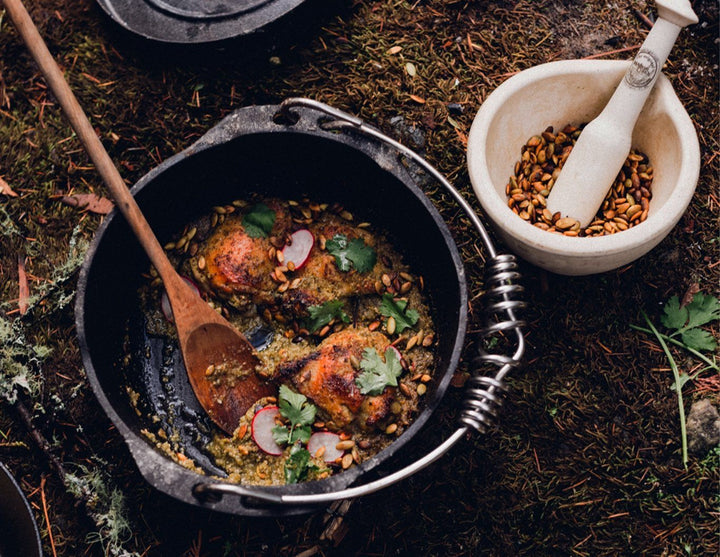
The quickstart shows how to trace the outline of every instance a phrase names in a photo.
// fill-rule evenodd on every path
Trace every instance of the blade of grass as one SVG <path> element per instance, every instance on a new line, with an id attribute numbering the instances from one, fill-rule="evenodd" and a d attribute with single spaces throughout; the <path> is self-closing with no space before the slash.
<path id="1" fill-rule="evenodd" d="M 657 330 L 647 316 L 644 311 L 641 311 L 642 315 L 646 322 L 651 332 L 655 335 L 665 354 L 669 361 L 675 380 L 675 384 L 679 387 L 676 389 L 679 412 L 682 450 L 682 458 L 684 467 L 687 468 L 688 456 L 687 441 L 686 422 L 682 392 L 680 378 L 680 374 L 676 363 L 662 335 Z"/>

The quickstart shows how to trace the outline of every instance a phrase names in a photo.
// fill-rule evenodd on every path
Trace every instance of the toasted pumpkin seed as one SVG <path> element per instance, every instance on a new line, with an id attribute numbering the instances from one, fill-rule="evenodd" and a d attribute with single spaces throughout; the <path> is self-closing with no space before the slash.
<path id="1" fill-rule="evenodd" d="M 569 236 L 592 236 L 612 233 L 629 228 L 643 220 L 643 213 L 649 210 L 649 200 L 652 194 L 650 187 L 653 173 L 646 156 L 633 150 L 602 203 L 600 215 L 600 228 L 595 222 L 581 230 L 579 223 L 571 225 L 558 214 L 552 215 L 546 213 L 547 199 L 564 163 L 580 133 L 580 129 L 572 126 L 567 126 L 555 135 L 550 127 L 541 135 L 531 137 L 523 148 L 521 158 L 515 163 L 514 173 L 507 182 L 505 190 L 509 209 L 528 222 L 544 230 L 563 233 Z M 627 211 L 635 205 L 640 205 L 640 216 L 634 218 L 634 213 L 625 216 Z M 604 227 L 605 222 L 612 222 L 611 232 Z M 618 216 L 623 220 L 617 221 Z"/>

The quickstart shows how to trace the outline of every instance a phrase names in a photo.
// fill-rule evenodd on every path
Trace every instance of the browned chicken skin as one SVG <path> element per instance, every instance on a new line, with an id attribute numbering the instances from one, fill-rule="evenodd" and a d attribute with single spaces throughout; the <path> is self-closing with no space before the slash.
<path id="1" fill-rule="evenodd" d="M 267 303 L 272 300 L 272 294 L 278 287 L 271 277 L 276 263 L 269 256 L 272 244 L 269 238 L 254 238 L 247 234 L 239 217 L 233 217 L 228 219 L 213 232 L 200 255 L 204 258 L 205 264 L 202 273 L 203 282 L 209 290 L 222 296 L 238 295 L 253 303 Z M 270 203 L 270 207 L 277 213 L 273 233 L 277 237 L 284 237 L 288 232 L 291 219 L 280 203 Z"/>
<path id="2" fill-rule="evenodd" d="M 395 388 L 388 387 L 382 394 L 375 396 L 362 395 L 354 380 L 361 372 L 354 367 L 352 360 L 359 363 L 366 348 L 374 348 L 382 355 L 390 342 L 382 333 L 370 331 L 366 328 L 348 328 L 329 336 L 319 345 L 317 350 L 304 358 L 283 364 L 276 370 L 276 378 L 281 381 L 289 379 L 298 391 L 310 398 L 329 418 L 327 425 L 337 429 L 344 429 L 352 424 L 364 429 L 370 429 L 381 424 L 389 415 L 391 405 L 395 398 Z"/>
<path id="3" fill-rule="evenodd" d="M 312 222 L 299 224 L 294 221 L 288 207 L 275 200 L 268 205 L 276 212 L 276 219 L 269 238 L 252 238 L 245 232 L 241 216 L 230 217 L 213 232 L 199 256 L 204 259 L 204 268 L 198 278 L 208 291 L 226 298 L 235 297 L 250 303 L 265 305 L 276 305 L 284 312 L 293 316 L 304 315 L 310 305 L 318 305 L 331 300 L 372 293 L 385 268 L 378 262 L 370 272 L 360 273 L 354 270 L 342 271 L 337 268 L 334 256 L 320 247 L 321 238 L 330 239 L 339 234 L 345 235 L 349 239 L 360 238 L 369 246 L 376 248 L 376 238 L 366 231 L 350 224 L 336 214 L 325 212 Z M 273 244 L 282 246 L 293 231 L 304 227 L 311 231 L 315 239 L 315 244 L 305 264 L 299 269 L 289 270 L 273 257 Z M 292 281 L 292 288 L 280 288 L 283 278 Z M 279 266 L 282 271 L 282 278 L 274 274 Z"/>

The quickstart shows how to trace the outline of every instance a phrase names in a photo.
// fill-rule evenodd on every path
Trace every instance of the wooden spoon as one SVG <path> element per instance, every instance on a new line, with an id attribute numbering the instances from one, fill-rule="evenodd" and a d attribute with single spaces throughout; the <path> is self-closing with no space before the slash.
<path id="1" fill-rule="evenodd" d="M 239 419 L 257 399 L 274 394 L 274 389 L 258 377 L 255 371 L 259 361 L 250 343 L 199 296 L 176 272 L 83 111 L 53 58 L 24 6 L 20 0 L 3 0 L 6 10 L 42 72 L 46 80 L 111 193 L 118 208 L 122 212 L 162 279 L 171 305 L 184 362 L 190 382 L 199 402 L 216 424 L 229 434 L 238 426 Z M 239 372 L 240 379 L 216 379 L 208 371 L 222 365 L 230 365 Z"/>

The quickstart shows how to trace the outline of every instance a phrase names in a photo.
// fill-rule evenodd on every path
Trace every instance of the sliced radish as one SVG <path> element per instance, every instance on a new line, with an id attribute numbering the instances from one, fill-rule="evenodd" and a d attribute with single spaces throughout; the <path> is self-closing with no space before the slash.
<path id="1" fill-rule="evenodd" d="M 312 456 L 317 456 L 319 451 L 321 451 L 322 457 L 325 462 L 333 462 L 344 455 L 344 451 L 336 449 L 337 444 L 341 441 L 339 435 L 331 432 L 317 432 L 312 434 L 306 447 Z"/>
<path id="2" fill-rule="evenodd" d="M 170 322 L 174 322 L 173 312 L 171 306 L 169 299 L 165 290 L 164 289 L 161 298 L 161 308 L 162 312 L 166 319 Z M 182 277 L 185 282 L 195 290 L 198 295 L 200 295 L 200 291 L 196 284 L 193 281 L 186 277 Z"/>
<path id="3" fill-rule="evenodd" d="M 285 265 L 292 263 L 297 270 L 305 264 L 314 245 L 315 240 L 313 234 L 307 229 L 299 229 L 291 235 L 291 242 L 284 247 L 282 251 Z"/>
<path id="4" fill-rule="evenodd" d="M 403 358 L 401 352 L 393 345 L 389 345 L 388 348 L 391 348 L 395 354 L 397 358 L 397 359 L 401 363 Z"/>
<path id="5" fill-rule="evenodd" d="M 273 428 L 277 425 L 275 419 L 279 412 L 278 406 L 267 406 L 258 411 L 253 418 L 251 426 L 252 430 L 252 438 L 261 450 L 268 454 L 276 456 L 281 455 L 283 451 L 281 447 L 275 442 L 272 432 Z"/>

